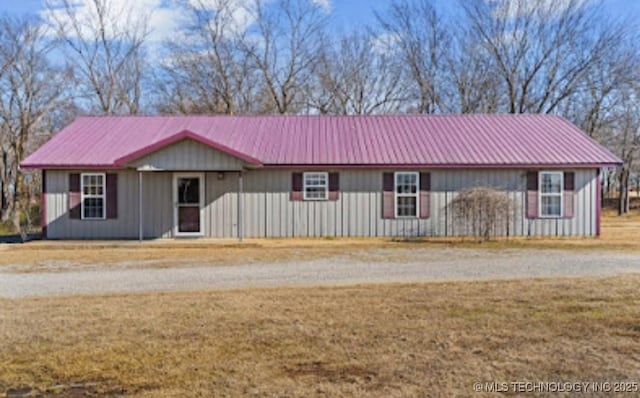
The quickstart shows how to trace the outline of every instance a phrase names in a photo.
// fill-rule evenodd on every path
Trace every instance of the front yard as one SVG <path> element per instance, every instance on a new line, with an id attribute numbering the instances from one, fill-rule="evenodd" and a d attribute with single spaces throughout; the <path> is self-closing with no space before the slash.
<path id="1" fill-rule="evenodd" d="M 372 285 L 351 287 L 258 289 L 218 292 L 165 293 L 0 300 L 0 391 L 21 387 L 64 392 L 72 389 L 103 394 L 151 397 L 214 396 L 364 396 L 371 397 L 438 396 L 484 396 L 473 391 L 473 382 L 509 381 L 640 381 L 640 276 L 631 276 L 608 278 Z"/>
<path id="2" fill-rule="evenodd" d="M 555 249 L 589 251 L 608 250 L 630 252 L 640 252 L 640 212 L 623 217 L 617 217 L 610 211 L 604 214 L 602 222 L 602 236 L 598 238 L 517 238 L 501 239 L 480 243 L 474 240 L 455 238 L 434 238 L 403 240 L 378 238 L 302 239 L 248 239 L 241 243 L 236 240 L 169 240 L 147 241 L 141 244 L 135 241 L 119 242 L 102 241 L 98 242 L 39 241 L 26 244 L 0 245 L 0 271 L 21 272 L 58 271 L 115 268 L 158 268 L 203 265 L 226 265 L 276 262 L 318 258 L 350 257 L 357 261 L 379 261 L 380 257 L 367 255 L 378 250 L 387 249 L 385 261 L 406 261 L 405 255 L 406 249 L 456 248 L 501 250 L 506 249 Z"/>
<path id="3" fill-rule="evenodd" d="M 611 277 L 554 278 L 499 281 L 370 284 L 342 287 L 241 288 L 236 290 L 117 294 L 10 299 L 0 299 L 0 393 L 41 392 L 45 396 L 118 395 L 150 397 L 217 396 L 331 396 L 403 397 L 408 396 L 485 396 L 487 391 L 474 392 L 474 383 L 531 381 L 610 382 L 640 382 L 640 274 L 622 274 Z M 301 258 L 320 258 L 327 262 L 406 262 L 408 253 L 432 258 L 440 247 L 459 253 L 473 247 L 467 265 L 478 266 L 484 248 L 517 263 L 526 252 L 528 260 L 549 266 L 547 258 L 572 252 L 607 264 L 608 253 L 623 250 L 622 257 L 635 258 L 640 250 L 640 216 L 619 218 L 606 216 L 601 239 L 514 239 L 480 243 L 452 239 L 404 241 L 373 239 L 325 240 L 261 240 L 242 243 L 197 241 L 163 242 L 35 242 L 25 245 L 0 245 L 0 274 L 27 277 L 23 272 L 105 270 L 117 267 L 151 268 L 202 265 L 236 265 L 291 261 L 297 265 Z"/>

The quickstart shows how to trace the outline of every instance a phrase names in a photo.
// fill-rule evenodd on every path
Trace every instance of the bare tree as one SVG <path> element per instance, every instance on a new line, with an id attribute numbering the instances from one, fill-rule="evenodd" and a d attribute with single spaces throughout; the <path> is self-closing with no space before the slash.
<path id="1" fill-rule="evenodd" d="M 217 114 L 253 113 L 256 84 L 256 72 L 237 41 L 243 39 L 244 21 L 237 20 L 240 7 L 235 0 L 216 0 L 212 3 L 199 0 L 181 1 L 183 11 L 188 18 L 188 23 L 181 27 L 181 34 L 179 38 L 166 43 L 167 56 L 161 69 L 158 81 L 160 92 L 158 108 L 163 113 L 194 113 Z"/>
<path id="2" fill-rule="evenodd" d="M 273 4 L 264 0 L 256 0 L 246 10 L 254 21 L 239 42 L 243 51 L 261 75 L 261 90 L 258 94 L 260 112 L 286 114 L 300 112 L 305 102 L 303 97 L 305 90 L 303 85 L 310 80 L 323 45 L 324 34 L 323 30 L 326 20 L 324 12 L 319 6 L 307 0 L 278 0 Z"/>
<path id="3" fill-rule="evenodd" d="M 494 73 L 500 77 L 504 92 L 504 111 L 511 113 L 548 113 L 556 111 L 560 104 L 575 93 L 598 62 L 608 56 L 613 48 L 624 38 L 625 31 L 607 19 L 602 9 L 592 3 L 581 0 L 552 1 L 502 0 L 487 2 L 482 0 L 470 0 L 462 3 L 473 35 L 478 38 L 496 66 Z"/>
<path id="4" fill-rule="evenodd" d="M 443 77 L 442 70 L 444 66 L 444 50 L 447 46 L 445 30 L 441 20 L 430 0 L 393 0 L 387 12 L 375 14 L 385 39 L 395 43 L 407 74 L 410 78 L 412 83 L 409 87 L 414 103 L 410 105 L 408 110 L 420 113 L 435 113 L 441 110 L 444 100 L 440 88 Z"/>
<path id="5" fill-rule="evenodd" d="M 0 220 L 4 220 L 7 216 L 8 202 L 9 204 L 8 198 L 9 194 L 8 189 L 8 182 L 10 177 L 8 134 L 5 127 L 0 125 Z M 14 55 L 3 51 L 0 54 L 0 81 L 3 79 L 8 69 L 13 62 L 14 58 Z M 8 34 L 4 29 L 0 29 L 0 42 L 6 42 Z"/>
<path id="6" fill-rule="evenodd" d="M 635 166 L 640 150 L 640 101 L 638 97 L 639 92 L 628 92 L 622 99 L 622 105 L 620 109 L 620 116 L 614 128 L 616 149 L 622 160 L 623 164 L 617 175 L 618 179 L 618 214 L 621 215 L 629 212 L 631 174 Z"/>
<path id="7" fill-rule="evenodd" d="M 496 68 L 495 62 L 478 41 L 471 34 L 467 28 L 460 27 L 451 31 L 451 35 L 445 55 L 446 68 L 443 72 L 446 81 L 441 90 L 445 92 L 439 96 L 445 99 L 441 106 L 444 112 L 451 113 L 494 113 L 500 110 L 501 83 L 499 75 L 494 72 Z"/>
<path id="8" fill-rule="evenodd" d="M 637 35 L 627 32 L 614 48 L 609 49 L 607 56 L 594 61 L 578 88 L 558 110 L 563 115 L 582 128 L 588 135 L 614 151 L 620 156 L 624 163 L 621 169 L 616 172 L 606 171 L 604 176 L 607 187 L 612 188 L 617 185 L 619 204 L 618 208 L 621 215 L 629 211 L 628 194 L 632 171 L 637 157 L 637 137 L 640 119 L 635 115 L 639 111 L 638 96 L 640 73 L 640 57 L 637 50 Z"/>
<path id="9" fill-rule="evenodd" d="M 340 40 L 338 48 L 325 46 L 317 64 L 314 83 L 309 88 L 309 106 L 324 114 L 352 114 L 359 115 L 377 113 L 397 112 L 406 99 L 402 67 L 400 63 L 388 48 L 388 43 L 378 42 L 376 38 L 369 34 L 355 33 Z"/>
<path id="10" fill-rule="evenodd" d="M 69 75 L 66 71 L 53 67 L 48 58 L 53 47 L 44 39 L 43 29 L 37 21 L 4 17 L 0 21 L 0 59 L 11 59 L 0 78 L 0 141 L 2 145 L 2 168 L 1 173 L 5 197 L 15 227 L 21 229 L 21 215 L 29 203 L 28 198 L 22 198 L 22 194 L 30 189 L 25 189 L 25 176 L 19 166 L 31 143 L 38 140 L 38 135 L 48 133 L 43 127 L 55 113 L 55 109 L 65 101 L 64 82 L 68 81 Z"/>
<path id="11" fill-rule="evenodd" d="M 48 0 L 45 16 L 49 24 L 63 44 L 63 49 L 67 53 L 81 92 L 81 97 L 88 101 L 91 108 L 103 114 L 133 114 L 141 112 L 142 82 L 145 69 L 145 62 L 143 45 L 149 33 L 147 26 L 147 18 L 132 8 L 116 9 L 112 0 L 90 0 L 82 7 L 72 0 Z"/>

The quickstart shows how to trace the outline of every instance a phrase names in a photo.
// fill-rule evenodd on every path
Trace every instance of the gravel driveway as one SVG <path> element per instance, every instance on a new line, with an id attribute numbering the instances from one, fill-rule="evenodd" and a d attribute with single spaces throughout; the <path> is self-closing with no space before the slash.
<path id="1" fill-rule="evenodd" d="M 75 294 L 93 294 L 204 289 L 217 289 L 268 286 L 335 285 L 366 283 L 441 281 L 503 279 L 539 277 L 576 276 L 607 276 L 626 273 L 640 273 L 640 253 L 634 252 L 514 249 L 504 250 L 432 248 L 420 249 L 383 249 L 366 252 L 368 261 L 356 260 L 351 256 L 335 257 L 306 261 L 224 266 L 205 266 L 197 264 L 187 267 L 165 268 L 101 269 L 59 272 L 19 273 L 0 272 L 0 297 L 10 298 Z M 389 258 L 410 258 L 410 261 L 389 261 Z M 407 253 L 397 253 L 403 250 Z"/>

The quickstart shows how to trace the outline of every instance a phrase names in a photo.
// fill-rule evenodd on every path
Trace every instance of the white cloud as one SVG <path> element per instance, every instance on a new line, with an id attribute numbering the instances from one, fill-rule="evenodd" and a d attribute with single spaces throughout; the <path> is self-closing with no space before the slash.
<path id="1" fill-rule="evenodd" d="M 398 44 L 401 39 L 399 35 L 395 33 L 385 32 L 373 37 L 370 43 L 372 50 L 376 53 L 382 54 L 386 54 L 395 52 L 398 48 Z"/>
<path id="2" fill-rule="evenodd" d="M 495 17 L 502 18 L 511 19 L 533 14 L 544 18 L 548 18 L 562 13 L 571 8 L 578 8 L 593 0 L 486 0 L 488 4 L 494 7 L 493 13 Z"/>
<path id="3" fill-rule="evenodd" d="M 203 8 L 210 11 L 218 11 L 225 8 L 226 12 L 225 16 L 228 20 L 230 28 L 236 31 L 241 32 L 254 22 L 254 18 L 250 10 L 254 4 L 254 0 L 188 0 L 190 5 L 196 8 Z M 176 13 L 181 12 L 176 9 Z"/>
<path id="4" fill-rule="evenodd" d="M 175 38 L 182 23 L 186 22 L 186 15 L 176 0 L 113 0 L 106 0 L 104 4 L 108 4 L 108 19 L 111 23 L 106 34 L 109 39 L 115 37 L 117 31 L 123 31 L 138 23 L 146 23 L 150 41 L 158 43 L 168 39 Z M 69 0 L 72 14 L 76 16 L 78 21 L 82 21 L 81 34 L 88 35 L 95 26 L 98 16 L 94 4 L 94 0 Z M 254 21 L 247 7 L 253 0 L 230 0 L 229 5 L 230 13 L 229 17 L 231 26 L 239 30 L 244 30 Z M 55 34 L 51 27 L 60 23 L 70 25 L 71 17 L 64 7 L 64 0 L 48 0 L 49 5 L 40 15 L 50 29 L 50 35 Z M 221 0 L 189 0 L 189 4 L 195 7 L 202 7 L 212 11 L 220 9 Z M 73 31 L 68 32 L 73 35 Z"/>
<path id="5" fill-rule="evenodd" d="M 128 0 L 108 0 L 104 2 L 106 11 L 105 16 L 108 21 L 106 33 L 107 38 L 112 38 L 116 36 L 117 32 L 125 30 L 133 25 L 143 22 L 151 23 L 155 11 L 160 8 L 161 0 L 137 0 L 134 4 Z M 42 11 L 41 16 L 49 27 L 60 24 L 67 26 L 67 30 L 70 34 L 74 34 L 70 25 L 73 16 L 80 23 L 79 28 L 80 34 L 84 35 L 88 34 L 97 27 L 98 13 L 93 0 L 68 0 L 69 10 L 66 9 L 64 0 L 48 0 L 49 7 Z"/>
<path id="6" fill-rule="evenodd" d="M 311 0 L 313 4 L 317 5 L 318 6 L 324 10 L 324 12 L 328 13 L 331 12 L 331 1 L 329 0 Z"/>
<path id="7" fill-rule="evenodd" d="M 165 8 L 158 8 L 152 11 L 149 21 L 149 25 L 150 33 L 149 40 L 153 42 L 160 43 L 173 36 L 178 30 L 180 21 L 180 17 L 173 9 Z"/>
<path id="8" fill-rule="evenodd" d="M 106 34 L 108 38 L 114 38 L 117 34 L 141 23 L 145 23 L 148 31 L 148 42 L 149 50 L 153 53 L 159 50 L 161 43 L 167 40 L 181 38 L 186 38 L 180 28 L 189 21 L 181 0 L 98 0 L 108 5 L 108 30 Z M 227 33 L 244 32 L 255 20 L 254 15 L 251 9 L 256 0 L 188 0 L 187 4 L 196 8 L 203 8 L 210 11 L 219 11 L 224 3 L 228 6 L 227 21 Z M 98 15 L 93 0 L 66 0 L 70 5 L 72 14 L 82 23 L 80 30 L 82 35 L 90 37 L 97 24 Z M 71 18 L 64 6 L 65 0 L 44 0 L 50 6 L 41 12 L 41 16 L 49 30 L 49 34 L 53 36 L 55 32 L 52 27 L 61 23 L 70 26 Z M 331 12 L 331 0 L 307 0 L 327 13 Z M 68 33 L 73 37 L 75 33 L 67 28 Z M 266 5 L 274 0 L 263 0 Z"/>

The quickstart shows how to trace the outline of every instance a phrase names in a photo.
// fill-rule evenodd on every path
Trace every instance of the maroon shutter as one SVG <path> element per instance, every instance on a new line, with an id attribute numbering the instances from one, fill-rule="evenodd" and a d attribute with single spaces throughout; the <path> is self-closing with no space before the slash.
<path id="1" fill-rule="evenodd" d="M 387 219 L 391 219 L 395 218 L 394 193 L 394 173 L 385 172 L 383 175 L 383 193 L 382 200 L 383 218 Z"/>
<path id="2" fill-rule="evenodd" d="M 41 235 L 43 239 L 47 239 L 47 216 L 46 205 L 47 183 L 46 170 L 42 170 L 42 182 L 41 205 Z"/>
<path id="3" fill-rule="evenodd" d="M 420 218 L 425 219 L 430 218 L 430 194 L 431 186 L 430 173 L 426 172 L 421 172 L 420 175 L 420 214 Z"/>
<path id="4" fill-rule="evenodd" d="M 303 173 L 299 172 L 295 172 L 297 173 L 292 173 L 292 185 L 290 195 L 290 200 L 295 201 L 299 201 L 303 200 Z"/>
<path id="5" fill-rule="evenodd" d="M 564 208 L 563 215 L 564 218 L 574 218 L 574 202 L 575 180 L 575 172 L 566 172 L 565 171 L 563 180 L 564 180 L 563 204 Z"/>
<path id="6" fill-rule="evenodd" d="M 106 176 L 106 219 L 117 219 L 118 215 L 118 175 L 115 173 L 107 173 Z"/>
<path id="7" fill-rule="evenodd" d="M 70 219 L 81 219 L 81 194 L 80 173 L 69 173 L 68 209 Z"/>
<path id="8" fill-rule="evenodd" d="M 339 182 L 339 173 L 335 172 L 333 173 L 329 173 L 328 176 L 329 180 L 328 182 L 329 188 L 328 199 L 331 201 L 337 201 L 339 198 L 340 185 Z"/>
<path id="9" fill-rule="evenodd" d="M 527 218 L 538 218 L 538 171 L 528 171 L 527 174 Z"/>

